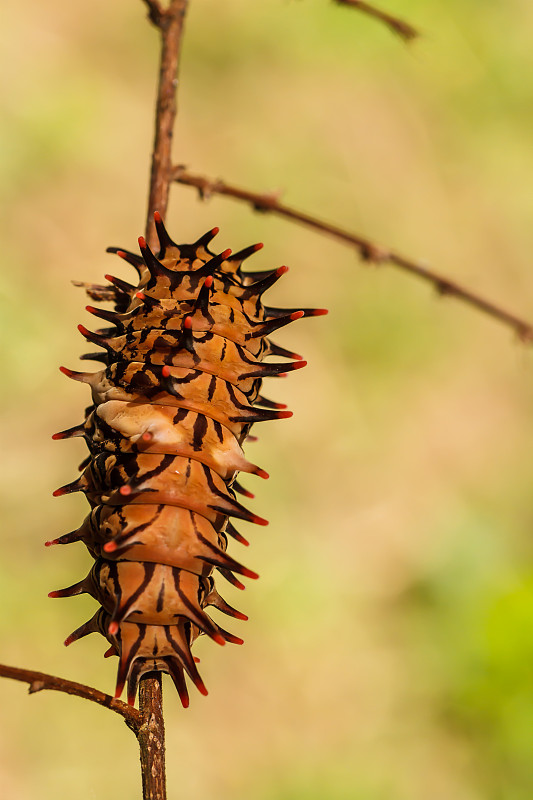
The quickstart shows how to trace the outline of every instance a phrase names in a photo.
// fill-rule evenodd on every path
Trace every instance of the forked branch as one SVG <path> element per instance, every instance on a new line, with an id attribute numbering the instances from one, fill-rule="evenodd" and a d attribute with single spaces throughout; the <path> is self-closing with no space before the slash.
<path id="1" fill-rule="evenodd" d="M 414 275 L 432 285 L 440 295 L 450 295 L 492 317 L 513 330 L 519 339 L 524 342 L 533 342 L 533 325 L 491 302 L 469 289 L 430 269 L 424 265 L 357 234 L 352 233 L 282 203 L 276 193 L 256 193 L 219 180 L 191 173 L 182 165 L 173 168 L 173 178 L 176 182 L 196 188 L 204 201 L 214 194 L 224 195 L 248 203 L 255 211 L 272 213 L 301 224 L 334 238 L 356 249 L 363 260 L 377 264 L 389 264 Z"/>

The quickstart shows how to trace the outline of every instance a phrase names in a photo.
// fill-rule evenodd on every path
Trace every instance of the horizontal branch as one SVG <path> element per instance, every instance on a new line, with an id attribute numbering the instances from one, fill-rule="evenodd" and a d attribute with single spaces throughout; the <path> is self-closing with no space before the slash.
<path id="1" fill-rule="evenodd" d="M 388 263 L 404 271 L 412 274 L 431 284 L 439 294 L 452 296 L 490 316 L 512 329 L 523 342 L 533 342 L 533 325 L 498 306 L 459 284 L 417 262 L 407 258 L 368 239 L 345 230 L 299 211 L 280 202 L 276 193 L 256 193 L 228 184 L 221 180 L 214 180 L 188 172 L 184 166 L 176 166 L 173 170 L 173 180 L 181 184 L 191 186 L 197 189 L 202 199 L 207 199 L 214 194 L 225 195 L 246 202 L 256 211 L 273 213 L 300 223 L 336 239 L 355 248 L 363 260 L 377 264 Z"/>
<path id="2" fill-rule="evenodd" d="M 416 38 L 421 34 L 410 24 L 375 7 L 364 0 L 334 0 L 340 5 L 344 5 L 358 10 L 381 21 L 397 34 L 405 41 L 410 41 Z"/>
<path id="3" fill-rule="evenodd" d="M 123 717 L 126 723 L 137 735 L 142 722 L 141 714 L 137 709 L 94 688 L 55 676 L 35 671 L 18 668 L 0 664 L 0 677 L 9 678 L 29 684 L 29 694 L 44 690 L 55 690 L 79 697 L 96 703 L 112 710 Z"/>

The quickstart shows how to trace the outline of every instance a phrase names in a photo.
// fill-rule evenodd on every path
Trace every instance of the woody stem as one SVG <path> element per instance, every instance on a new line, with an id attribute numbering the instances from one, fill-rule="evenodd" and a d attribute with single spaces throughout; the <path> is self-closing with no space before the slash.
<path id="1" fill-rule="evenodd" d="M 149 19 L 158 28 L 161 38 L 161 52 L 159 78 L 156 101 L 154 145 L 152 155 L 150 185 L 146 226 L 146 239 L 149 247 L 155 247 L 156 237 L 153 215 L 156 210 L 165 216 L 168 204 L 169 190 L 172 179 L 172 165 L 171 154 L 173 133 L 177 110 L 176 94 L 178 67 L 188 0 L 171 0 L 167 8 L 163 9 L 157 0 L 143 0 L 148 8 Z M 138 734 L 143 788 L 143 800 L 166 800 L 165 747 L 165 735 L 162 699 L 161 673 L 149 673 L 141 678 L 139 690 L 139 705 L 142 721 Z"/>

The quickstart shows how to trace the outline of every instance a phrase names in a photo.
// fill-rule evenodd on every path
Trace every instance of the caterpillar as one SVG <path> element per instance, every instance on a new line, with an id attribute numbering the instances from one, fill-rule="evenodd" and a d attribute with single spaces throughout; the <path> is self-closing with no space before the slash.
<path id="1" fill-rule="evenodd" d="M 218 572 L 237 588 L 245 588 L 237 576 L 255 579 L 258 575 L 227 554 L 228 536 L 245 545 L 249 542 L 234 528 L 233 518 L 264 526 L 268 522 L 243 506 L 235 495 L 254 496 L 236 481 L 240 471 L 268 479 L 268 473 L 246 459 L 242 447 L 254 423 L 291 417 L 285 405 L 269 400 L 260 394 L 263 377 L 281 376 L 307 365 L 299 355 L 273 343 L 269 335 L 296 319 L 328 313 L 325 309 L 281 309 L 263 305 L 261 296 L 287 272 L 287 267 L 256 272 L 242 271 L 243 262 L 263 247 L 258 243 L 233 254 L 229 249 L 215 255 L 208 247 L 219 230 L 215 227 L 192 244 L 176 244 L 169 236 L 159 212 L 154 217 L 160 247 L 156 256 L 140 236 L 140 255 L 117 248 L 107 248 L 135 268 L 138 279 L 135 285 L 106 274 L 107 286 L 82 284 L 92 300 L 114 302 L 114 311 L 87 306 L 89 312 L 109 325 L 94 332 L 77 326 L 86 340 L 102 349 L 80 356 L 104 364 L 95 374 L 60 368 L 66 376 L 90 386 L 92 401 L 81 424 L 53 435 L 54 440 L 82 436 L 90 453 L 80 467 L 81 477 L 55 491 L 54 496 L 83 491 L 91 511 L 78 529 L 45 543 L 49 545 L 83 542 L 95 562 L 87 577 L 66 588 L 50 592 L 50 597 L 68 597 L 88 593 L 101 605 L 94 616 L 67 637 L 65 646 L 93 632 L 100 632 L 110 645 L 104 656 L 119 656 L 115 695 L 118 699 L 127 685 L 127 703 L 134 705 L 140 676 L 155 670 L 171 675 L 183 706 L 190 704 L 185 674 L 202 694 L 208 694 L 190 647 L 201 634 L 219 644 L 244 642 L 215 622 L 205 611 L 209 605 L 238 620 L 248 618 L 221 598 L 213 576 Z M 290 361 L 263 362 L 269 356 Z"/>

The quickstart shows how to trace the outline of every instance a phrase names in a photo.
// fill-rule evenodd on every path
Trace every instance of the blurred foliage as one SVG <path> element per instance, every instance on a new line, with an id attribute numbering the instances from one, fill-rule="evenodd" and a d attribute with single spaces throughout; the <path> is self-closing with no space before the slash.
<path id="1" fill-rule="evenodd" d="M 452 301 L 434 298 L 428 288 L 390 268 L 359 265 L 352 252 L 337 243 L 217 197 L 202 205 L 189 188 L 174 187 L 167 222 L 178 240 L 192 240 L 216 223 L 220 248 L 264 240 L 257 268 L 288 262 L 293 271 L 272 294 L 284 305 L 328 305 L 330 317 L 299 323 L 278 339 L 309 358 L 309 367 L 268 391 L 296 411 L 292 420 L 263 427 L 250 456 L 272 473 L 268 484 L 256 487 L 255 509 L 272 520 L 268 530 L 250 531 L 251 550 L 234 553 L 262 575 L 240 598 L 230 586 L 223 594 L 250 615 L 244 649 L 197 644 L 210 694 L 183 713 L 169 687 L 167 698 L 170 797 L 186 799 L 341 800 L 529 800 L 533 791 L 531 744 L 533 685 L 532 416 L 531 354 L 495 322 Z M 281 189 L 286 201 L 422 260 L 527 318 L 533 319 L 532 219 L 533 5 L 525 0 L 380 0 L 381 6 L 418 26 L 424 37 L 407 48 L 379 23 L 325 0 L 192 0 L 181 72 L 175 161 L 257 190 Z M 4 107 L 0 138 L 3 274 L 0 292 L 3 528 L 0 582 L 2 661 L 63 675 L 111 691 L 115 673 L 95 636 L 65 651 L 61 640 L 93 611 L 89 598 L 47 602 L 46 591 L 68 585 L 87 572 L 90 561 L 81 547 L 44 550 L 40 542 L 78 526 L 86 507 L 78 495 L 53 502 L 50 490 L 70 480 L 84 454 L 80 444 L 50 442 L 50 433 L 77 423 L 88 398 L 82 388 L 58 375 L 59 362 L 74 367 L 84 344 L 74 330 L 86 302 L 70 279 L 99 280 L 109 269 L 127 277 L 127 268 L 103 253 L 108 244 L 132 247 L 144 223 L 158 41 L 141 2 L 28 3 L 6 6 L 0 87 Z M 90 704 L 52 693 L 27 697 L 23 685 L 1 681 L 0 784 L 10 800 L 139 796 L 136 743 L 119 720 Z"/>

